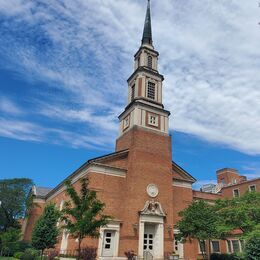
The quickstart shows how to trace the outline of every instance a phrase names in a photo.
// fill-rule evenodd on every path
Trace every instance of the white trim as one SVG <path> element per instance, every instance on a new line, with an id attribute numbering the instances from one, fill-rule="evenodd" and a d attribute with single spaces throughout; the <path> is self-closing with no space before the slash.
<path id="1" fill-rule="evenodd" d="M 249 192 L 252 192 L 251 187 L 255 187 L 255 190 L 253 192 L 255 191 L 256 193 L 256 185 L 254 184 L 252 184 L 248 186 Z"/>
<path id="2" fill-rule="evenodd" d="M 63 230 L 61 243 L 60 248 L 60 253 L 62 254 L 66 253 L 68 245 L 69 235 L 69 233 L 65 230 Z"/>
<path id="3" fill-rule="evenodd" d="M 107 260 L 114 259 L 118 259 L 119 244 L 120 230 L 120 223 L 111 221 L 111 222 L 104 227 L 101 227 L 100 230 L 100 235 L 98 243 L 98 251 L 97 249 L 98 255 L 98 259 Z M 110 230 L 115 232 L 115 239 L 113 251 L 113 257 L 103 257 L 102 254 L 103 241 L 104 231 L 106 230 Z M 124 257 L 123 259 L 125 259 Z"/>
<path id="4" fill-rule="evenodd" d="M 149 224 L 153 223 L 156 224 L 156 229 L 155 227 L 156 233 L 155 235 L 157 239 L 157 248 L 154 248 L 154 259 L 164 259 L 164 217 L 162 216 L 141 215 L 140 215 L 139 224 L 139 233 L 138 252 L 138 258 L 143 259 L 144 236 L 145 223 L 149 223 Z"/>
<path id="5" fill-rule="evenodd" d="M 37 197 L 33 199 L 33 203 L 45 203 L 46 202 L 45 199 L 37 198 Z"/>
<path id="6" fill-rule="evenodd" d="M 192 184 L 189 182 L 184 181 L 174 180 L 172 184 L 173 186 L 178 187 L 187 188 L 192 189 Z"/>
<path id="7" fill-rule="evenodd" d="M 203 252 L 201 250 L 200 242 L 198 239 L 198 254 L 203 254 Z M 205 248 L 204 247 L 205 250 L 204 254 L 206 252 L 207 248 L 206 240 L 203 240 L 201 241 L 205 243 L 204 244 Z"/>
<path id="8" fill-rule="evenodd" d="M 101 174 L 115 177 L 126 178 L 126 174 L 127 170 L 101 164 L 96 163 L 92 163 L 92 165 L 89 165 L 79 173 L 73 178 L 72 177 L 71 183 L 73 184 L 77 181 L 84 176 L 85 176 L 90 173 L 99 174 Z M 65 190 L 65 188 L 64 183 L 56 192 L 49 197 L 48 196 L 47 201 L 51 200 L 52 199 Z"/>
<path id="9" fill-rule="evenodd" d="M 227 252 L 229 253 L 234 253 L 234 250 L 232 241 L 238 241 L 239 248 L 239 252 L 242 252 L 242 248 L 241 241 L 238 239 L 227 239 L 226 244 L 227 248 Z M 228 245 L 228 241 L 230 241 L 231 252 L 229 250 Z"/>
<path id="10" fill-rule="evenodd" d="M 233 188 L 233 198 L 239 198 L 240 196 L 240 192 L 239 188 L 235 188 L 234 190 Z M 235 195 L 234 191 L 237 190 L 238 192 L 238 196 L 235 196 Z"/>
<path id="11" fill-rule="evenodd" d="M 220 253 L 221 251 L 221 246 L 220 248 L 221 244 L 220 246 L 220 240 L 212 240 L 210 241 L 211 243 L 211 252 L 214 253 Z M 218 242 L 219 246 L 219 251 L 214 251 L 213 248 L 213 242 Z"/>

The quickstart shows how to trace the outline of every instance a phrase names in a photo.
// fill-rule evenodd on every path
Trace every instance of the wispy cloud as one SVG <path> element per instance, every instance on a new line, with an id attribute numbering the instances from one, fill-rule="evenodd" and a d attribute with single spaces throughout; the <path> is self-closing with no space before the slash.
<path id="1" fill-rule="evenodd" d="M 104 150 L 108 149 L 111 145 L 111 140 L 107 134 L 100 135 L 95 133 L 89 133 L 85 132 L 85 134 L 72 131 L 67 131 L 59 129 L 53 128 L 48 128 L 35 123 L 30 123 L 22 121 L 14 120 L 8 120 L 0 117 L 0 135 L 9 138 L 26 141 L 39 142 L 47 142 L 53 144 L 64 145 L 68 145 L 77 148 L 103 149 Z"/>
<path id="2" fill-rule="evenodd" d="M 40 81 L 46 83 L 40 91 L 40 97 L 32 91 L 36 109 L 28 112 L 37 114 L 41 123 L 27 120 L 46 129 L 51 128 L 75 134 L 83 144 L 90 143 L 93 138 L 85 138 L 85 131 L 73 131 L 72 126 L 68 129 L 68 123 L 80 125 L 87 129 L 92 129 L 89 134 L 96 137 L 105 134 L 106 138 L 116 137 L 116 116 L 123 108 L 126 102 L 126 93 L 127 89 L 125 81 L 132 71 L 132 56 L 139 46 L 145 10 L 145 3 L 135 0 L 102 0 L 28 1 L 0 0 L 0 54 L 3 61 L 0 65 L 21 73 L 27 80 Z M 195 135 L 207 141 L 223 144 L 239 151 L 250 154 L 260 154 L 260 76 L 259 72 L 260 62 L 258 10 L 256 2 L 243 0 L 214 2 L 207 0 L 198 1 L 164 0 L 153 3 L 153 24 L 155 45 L 160 52 L 160 72 L 165 75 L 164 90 L 164 101 L 166 106 L 172 113 L 171 129 Z M 74 139 L 70 134 L 60 134 L 59 138 L 66 139 L 67 144 Z M 15 139 L 14 131 L 20 135 L 21 129 L 5 129 L 5 136 L 8 130 Z M 40 134 L 34 138 L 41 140 Z M 46 122 L 46 116 L 50 121 Z"/>
<path id="3" fill-rule="evenodd" d="M 3 97 L 0 96 L 0 112 L 9 114 L 10 115 L 19 115 L 23 113 L 22 109 L 18 107 L 15 103 L 10 100 L 9 98 Z"/>

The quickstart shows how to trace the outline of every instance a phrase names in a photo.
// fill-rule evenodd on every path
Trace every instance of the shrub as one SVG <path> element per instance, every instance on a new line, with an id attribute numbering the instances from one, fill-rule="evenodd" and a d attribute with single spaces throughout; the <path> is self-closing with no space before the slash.
<path id="1" fill-rule="evenodd" d="M 52 260 L 58 257 L 59 256 L 59 252 L 55 250 L 50 250 L 52 251 L 48 251 L 45 256 L 45 259 L 48 260 Z"/>
<path id="2" fill-rule="evenodd" d="M 25 252 L 17 252 L 14 254 L 14 258 L 21 259 L 24 253 Z"/>
<path id="3" fill-rule="evenodd" d="M 260 235 L 258 234 L 254 234 L 248 241 L 246 244 L 245 249 L 245 251 L 246 259 L 251 260 L 256 260 L 260 259 Z"/>
<path id="4" fill-rule="evenodd" d="M 92 247 L 88 247 L 83 249 L 82 248 L 80 255 L 83 260 L 91 260 L 96 259 L 97 255 L 97 249 Z"/>
<path id="5" fill-rule="evenodd" d="M 32 249 L 26 249 L 24 253 L 21 257 L 21 260 L 36 260 L 39 255 L 40 257 L 40 252 L 38 250 Z"/>
<path id="6" fill-rule="evenodd" d="M 210 260 L 242 260 L 245 258 L 242 258 L 242 257 L 235 254 L 223 254 L 213 253 L 212 255 L 211 253 Z"/>
<path id="7" fill-rule="evenodd" d="M 126 256 L 128 260 L 132 260 L 135 259 L 136 254 L 135 254 L 133 250 L 125 252 L 125 256 Z"/>

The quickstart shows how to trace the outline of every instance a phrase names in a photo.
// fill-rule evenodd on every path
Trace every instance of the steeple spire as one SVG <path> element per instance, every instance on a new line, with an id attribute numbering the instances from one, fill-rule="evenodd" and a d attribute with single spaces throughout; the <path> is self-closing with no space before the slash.
<path id="1" fill-rule="evenodd" d="M 151 19 L 150 2 L 150 0 L 148 0 L 146 15 L 144 27 L 142 42 L 142 44 L 147 44 L 152 45 L 152 34 Z"/>

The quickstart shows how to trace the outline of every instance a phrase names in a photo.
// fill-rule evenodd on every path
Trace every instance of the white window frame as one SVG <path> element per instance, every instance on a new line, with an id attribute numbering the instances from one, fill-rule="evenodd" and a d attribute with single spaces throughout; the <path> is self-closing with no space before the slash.
<path id="1" fill-rule="evenodd" d="M 120 227 L 120 223 L 118 222 L 110 222 L 112 223 L 108 223 L 105 227 L 101 227 L 100 230 L 100 235 L 98 245 L 98 259 L 103 259 L 102 254 L 103 245 L 104 233 L 106 230 L 113 231 L 115 232 L 114 243 L 113 252 L 113 256 L 111 257 L 118 257 L 119 245 Z M 109 259 L 106 257 L 104 257 L 104 259 Z"/>
<path id="2" fill-rule="evenodd" d="M 221 247 L 220 249 L 221 244 L 220 246 L 220 241 L 218 240 L 211 240 L 211 252 L 214 253 L 220 253 L 221 251 Z M 214 251 L 213 248 L 214 250 L 213 246 L 213 242 L 218 242 L 219 246 L 219 251 Z"/>
<path id="3" fill-rule="evenodd" d="M 175 239 L 173 241 L 173 245 L 175 253 L 178 254 L 180 259 L 183 259 L 184 255 L 184 244 L 182 242 Z M 174 237 L 175 235 L 175 234 L 179 234 L 180 233 L 179 229 L 174 229 Z"/>
<path id="4" fill-rule="evenodd" d="M 227 248 L 227 252 L 230 253 L 234 253 L 233 242 L 231 241 L 238 241 L 239 249 L 239 253 L 242 252 L 242 248 L 241 241 L 238 239 L 227 239 L 226 244 Z M 231 252 L 229 249 L 228 245 L 228 241 L 230 241 L 230 246 Z"/>
<path id="5" fill-rule="evenodd" d="M 199 254 L 203 254 L 203 252 L 201 250 L 200 242 L 198 239 L 198 252 Z M 207 249 L 206 246 L 207 248 L 206 241 L 206 240 L 205 240 L 201 242 L 204 242 L 205 248 L 205 252 L 204 252 L 205 254 Z"/>
<path id="6" fill-rule="evenodd" d="M 156 100 L 156 94 L 157 94 L 156 90 L 157 90 L 156 86 L 156 82 L 152 81 L 153 80 L 148 80 L 147 83 L 147 90 L 146 97 L 151 100 Z M 149 88 L 149 83 L 153 84 L 154 88 L 154 98 L 148 96 Z"/>
<path id="7" fill-rule="evenodd" d="M 240 197 L 240 193 L 239 188 L 238 188 L 234 189 L 233 190 L 233 197 L 235 198 L 239 198 Z M 235 196 L 235 192 L 237 189 L 238 192 L 238 196 Z"/>
<path id="8" fill-rule="evenodd" d="M 256 192 L 256 185 L 254 184 L 250 185 L 249 184 L 248 190 L 249 188 L 249 192 L 255 192 Z M 251 187 L 254 187 L 255 190 L 253 191 L 251 189 Z"/>
<path id="9" fill-rule="evenodd" d="M 159 125 L 159 115 L 154 114 L 150 113 L 148 113 L 148 125 L 158 127 Z M 152 122 L 153 121 L 155 122 Z"/>

